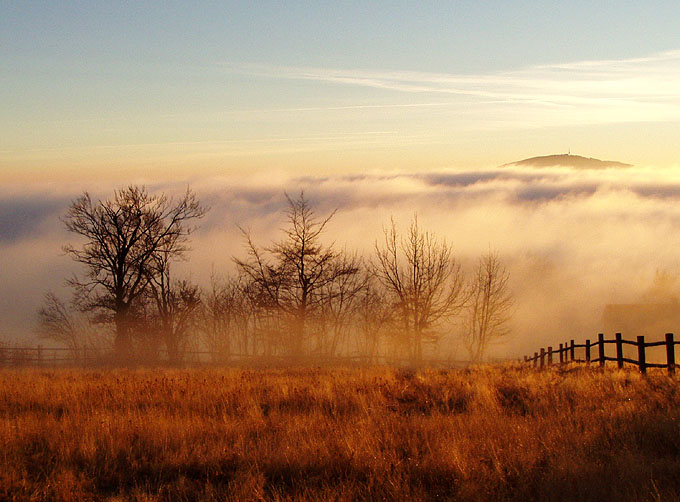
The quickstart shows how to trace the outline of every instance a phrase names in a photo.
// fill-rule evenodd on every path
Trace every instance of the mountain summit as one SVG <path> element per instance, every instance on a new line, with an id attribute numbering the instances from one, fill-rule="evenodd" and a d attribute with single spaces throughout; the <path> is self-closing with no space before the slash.
<path id="1" fill-rule="evenodd" d="M 632 165 L 614 161 L 605 161 L 593 158 L 589 158 L 576 155 L 566 154 L 560 154 L 556 155 L 540 156 L 517 161 L 504 165 L 500 167 L 513 166 L 546 167 L 558 167 L 556 166 L 570 167 L 578 169 L 593 169 L 616 168 L 623 168 L 632 167 Z"/>

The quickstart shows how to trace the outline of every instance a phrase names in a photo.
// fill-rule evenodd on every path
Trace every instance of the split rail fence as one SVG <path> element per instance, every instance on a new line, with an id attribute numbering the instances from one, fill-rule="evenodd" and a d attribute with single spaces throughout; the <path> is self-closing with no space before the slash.
<path id="1" fill-rule="evenodd" d="M 646 342 L 644 336 L 638 336 L 636 341 L 627 340 L 623 339 L 621 333 L 616 333 L 614 339 L 604 339 L 604 333 L 599 333 L 597 341 L 586 340 L 584 344 L 576 344 L 574 339 L 567 343 L 559 344 L 558 350 L 552 347 L 542 348 L 532 356 L 524 356 L 524 363 L 532 363 L 534 367 L 543 368 L 556 363 L 555 358 L 559 356 L 559 364 L 574 362 L 590 364 L 597 363 L 603 367 L 607 361 L 617 362 L 618 368 L 623 368 L 624 363 L 637 365 L 641 373 L 646 373 L 647 368 L 666 368 L 669 374 L 674 374 L 676 365 L 675 358 L 675 345 L 680 345 L 680 341 L 675 341 L 673 333 L 666 333 L 664 341 Z M 666 363 L 650 362 L 646 349 L 654 347 L 665 347 Z M 624 356 L 624 349 L 625 345 L 637 347 L 637 359 Z M 605 347 L 610 344 L 616 347 L 616 357 L 606 356 Z M 584 359 L 576 358 L 576 349 L 584 349 Z"/>

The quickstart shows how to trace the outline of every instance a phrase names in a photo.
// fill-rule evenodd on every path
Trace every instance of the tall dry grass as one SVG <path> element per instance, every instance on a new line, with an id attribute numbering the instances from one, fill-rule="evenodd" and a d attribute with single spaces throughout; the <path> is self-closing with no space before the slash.
<path id="1" fill-rule="evenodd" d="M 385 368 L 363 369 L 238 370 L 234 369 L 138 370 L 0 370 L 0 500 L 406 500 L 616 500 L 680 500 L 680 397 L 677 381 L 658 371 L 645 378 L 632 371 L 567 368 L 538 372 L 528 368 L 501 366 L 462 371 L 405 371 Z"/>

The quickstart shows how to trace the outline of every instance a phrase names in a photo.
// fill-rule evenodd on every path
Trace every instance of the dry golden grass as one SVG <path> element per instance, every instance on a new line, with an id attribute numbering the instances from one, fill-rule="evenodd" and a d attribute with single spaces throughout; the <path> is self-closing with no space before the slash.
<path id="1" fill-rule="evenodd" d="M 364 369 L 239 370 L 235 369 L 55 370 L 0 370 L 0 500 L 541 500 L 680 500 L 680 397 L 677 381 L 658 371 L 645 378 L 632 371 L 603 371 L 574 368 L 538 372 L 528 368 L 504 366 L 462 371 L 406 371 L 382 368 Z"/>

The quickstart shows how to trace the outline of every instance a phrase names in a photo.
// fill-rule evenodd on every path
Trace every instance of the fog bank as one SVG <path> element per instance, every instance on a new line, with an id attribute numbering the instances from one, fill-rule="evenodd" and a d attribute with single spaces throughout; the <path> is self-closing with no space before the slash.
<path id="1" fill-rule="evenodd" d="M 491 169 L 455 169 L 433 172 L 373 172 L 350 175 L 297 177 L 290 175 L 240 177 L 226 176 L 146 184 L 151 191 L 182 193 L 189 184 L 203 203 L 211 208 L 194 235 L 189 261 L 178 266 L 179 273 L 205 284 L 212 270 L 226 274 L 233 270 L 231 257 L 244 252 L 237 225 L 250 229 L 256 244 L 268 245 L 283 225 L 284 191 L 294 194 L 303 189 L 319 215 L 338 210 L 328 227 L 327 240 L 370 256 L 375 242 L 391 215 L 402 228 L 415 212 L 424 228 L 448 240 L 468 271 L 478 256 L 490 248 L 496 249 L 509 270 L 516 304 L 512 335 L 491 354 L 518 356 L 542 346 L 572 338 L 593 338 L 602 327 L 602 310 L 606 304 L 639 302 L 649 290 L 657 271 L 667 271 L 673 278 L 679 269 L 680 229 L 680 169 L 645 167 L 578 171 L 567 167 L 541 168 L 511 166 Z M 0 191 L 0 337 L 6 339 L 30 339 L 42 296 L 49 288 L 66 297 L 62 281 L 78 269 L 61 251 L 62 244 L 78 241 L 66 233 L 59 219 L 73 199 L 88 189 L 95 198 L 109 198 L 116 185 L 35 184 Z M 665 294 L 677 294 L 674 282 Z"/>

